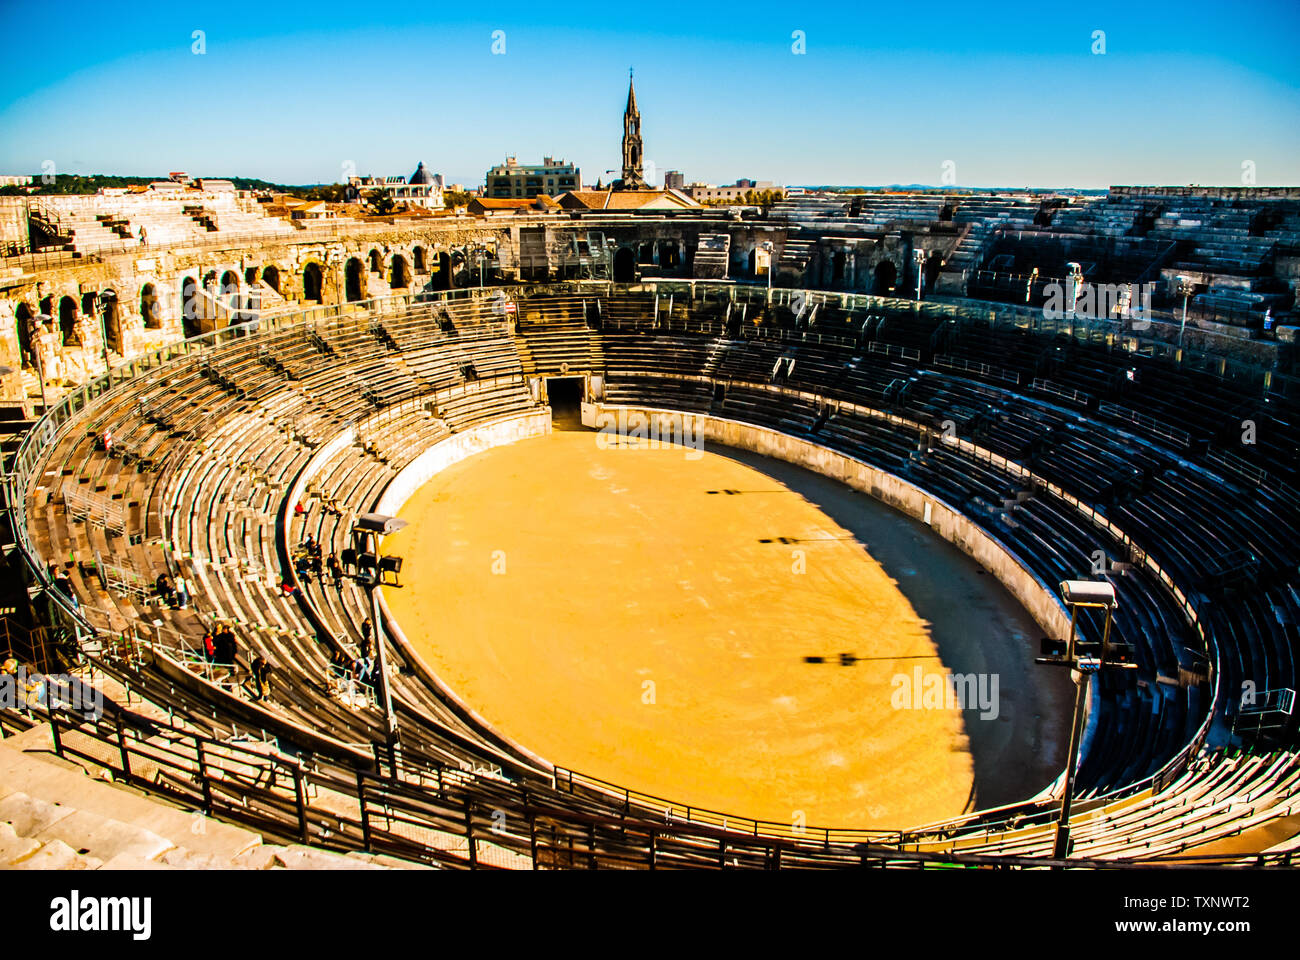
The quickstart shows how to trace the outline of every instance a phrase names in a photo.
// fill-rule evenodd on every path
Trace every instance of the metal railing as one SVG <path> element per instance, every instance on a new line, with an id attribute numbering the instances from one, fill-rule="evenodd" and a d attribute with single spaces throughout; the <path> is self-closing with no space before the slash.
<path id="1" fill-rule="evenodd" d="M 40 477 L 41 461 L 62 433 L 91 404 L 110 397 L 140 374 L 153 374 L 169 364 L 215 354 L 249 336 L 314 326 L 403 310 L 429 309 L 430 301 L 489 299 L 499 291 L 474 289 L 432 294 L 408 294 L 345 305 L 320 306 L 288 316 L 256 320 L 162 347 L 117 366 L 72 392 L 47 412 L 25 438 L 15 458 L 13 472 L 4 479 L 11 509 L 23 510 L 28 490 Z M 674 829 L 717 828 L 710 818 L 723 816 L 675 805 L 623 789 L 624 805 L 632 808 L 681 809 L 687 818 L 683 824 L 673 820 Z M 24 516 L 15 516 L 14 530 L 34 578 L 48 590 L 51 585 L 41 557 L 29 539 Z M 768 297 L 733 286 L 700 287 L 707 301 L 711 295 L 717 303 L 745 300 L 771 302 Z M 1176 762 L 1184 764 L 1198 751 L 1208 731 L 1209 717 L 1193 739 L 1165 769 L 1144 783 L 1156 786 Z M 572 295 L 572 283 L 521 288 L 504 288 L 505 295 L 515 298 L 542 297 L 552 294 Z M 1195 611 L 1167 574 L 1142 553 L 1144 563 L 1171 590 L 1204 640 Z M 55 591 L 49 591 L 54 603 L 62 608 L 62 615 L 76 624 L 89 636 L 97 632 L 84 615 Z M 1048 484 L 1053 493 L 1073 504 L 1127 542 L 1128 538 L 1089 508 Z M 566 785 L 572 788 L 575 780 L 603 793 L 609 793 L 598 781 L 566 772 Z M 662 284 L 627 287 L 625 293 L 662 291 Z M 764 837 L 756 825 L 762 843 L 801 842 L 789 837 Z M 824 831 L 823 846 L 832 843 L 831 831 Z M 773 291 L 778 300 L 784 294 L 805 293 L 801 291 Z M 990 463 L 1001 459 L 984 451 Z M 466 839 L 474 840 L 471 826 Z M 900 422 L 894 415 L 878 414 Z M 1142 788 L 1135 784 L 1124 792 Z M 884 830 L 879 837 L 894 835 Z M 877 300 L 872 309 L 882 309 Z M 693 292 L 698 283 L 688 284 Z"/>

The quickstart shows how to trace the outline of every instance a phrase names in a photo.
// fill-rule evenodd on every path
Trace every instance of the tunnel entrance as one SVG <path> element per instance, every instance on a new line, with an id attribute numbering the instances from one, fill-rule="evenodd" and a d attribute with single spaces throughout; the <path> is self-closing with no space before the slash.
<path id="1" fill-rule="evenodd" d="M 576 430 L 583 429 L 581 421 L 581 403 L 583 399 L 583 377 L 559 377 L 547 379 L 547 398 L 552 411 L 552 424 L 554 430 Z"/>

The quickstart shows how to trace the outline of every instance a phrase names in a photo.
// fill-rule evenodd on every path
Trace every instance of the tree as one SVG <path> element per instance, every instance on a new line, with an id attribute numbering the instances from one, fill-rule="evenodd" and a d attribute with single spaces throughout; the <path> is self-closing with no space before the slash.
<path id="1" fill-rule="evenodd" d="M 367 194 L 367 199 L 371 208 L 372 213 L 379 216 L 384 216 L 392 213 L 396 207 L 396 203 L 394 199 L 382 190 L 376 189 Z"/>

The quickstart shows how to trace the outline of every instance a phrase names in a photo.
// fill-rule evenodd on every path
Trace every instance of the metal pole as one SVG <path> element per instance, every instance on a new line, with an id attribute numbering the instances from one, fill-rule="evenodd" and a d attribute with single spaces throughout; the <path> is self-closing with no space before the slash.
<path id="1" fill-rule="evenodd" d="M 380 546 L 382 538 L 379 534 L 374 534 L 375 546 L 374 554 L 375 558 L 374 578 L 369 588 L 372 624 L 377 654 L 377 691 L 380 697 L 384 715 L 386 744 L 393 777 L 397 776 L 396 764 L 399 741 L 399 733 L 389 687 L 383 627 L 379 612 L 378 591 L 380 576 Z"/>

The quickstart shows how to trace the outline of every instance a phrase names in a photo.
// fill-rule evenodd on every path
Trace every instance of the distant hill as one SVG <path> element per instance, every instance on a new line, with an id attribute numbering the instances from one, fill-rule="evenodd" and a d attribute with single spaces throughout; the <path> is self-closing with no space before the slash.
<path id="1" fill-rule="evenodd" d="M 149 176 L 58 174 L 52 183 L 43 183 L 41 173 L 33 174 L 33 184 L 29 187 L 0 187 L 0 195 L 92 195 L 102 188 L 116 188 L 144 185 L 157 181 L 170 179 L 165 174 Z M 255 178 L 239 177 L 211 177 L 210 179 L 227 179 L 241 190 L 264 190 L 287 193 L 308 199 L 333 199 L 332 194 L 343 190 L 342 184 L 282 185 Z"/>

